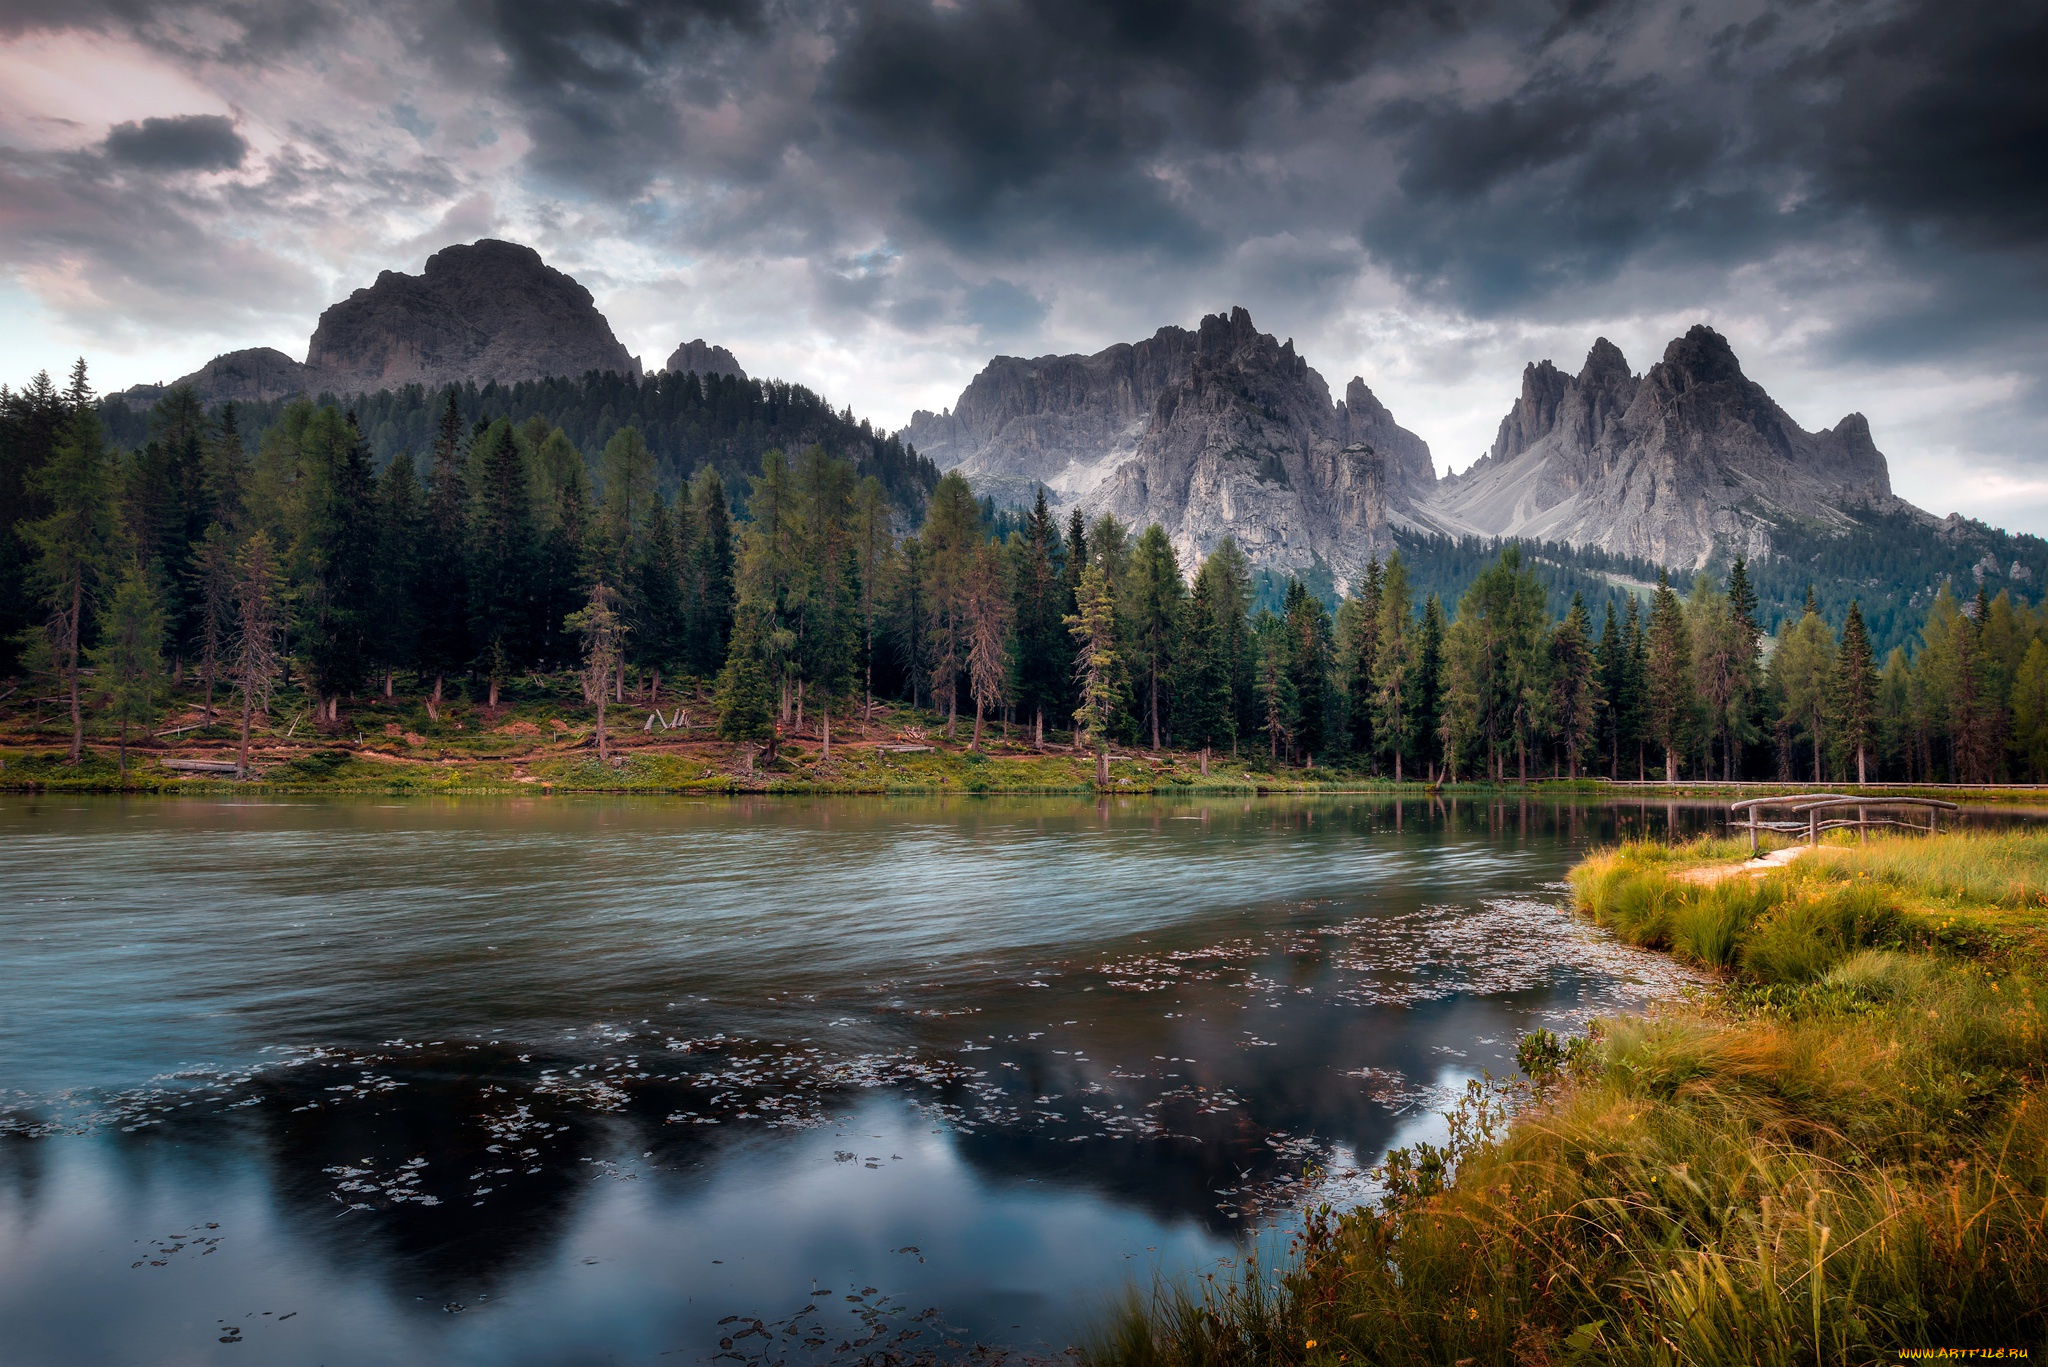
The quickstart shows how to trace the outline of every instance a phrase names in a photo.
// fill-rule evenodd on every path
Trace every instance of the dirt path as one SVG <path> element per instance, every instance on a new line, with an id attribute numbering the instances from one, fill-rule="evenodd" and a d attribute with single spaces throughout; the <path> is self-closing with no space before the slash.
<path id="1" fill-rule="evenodd" d="M 1701 885 L 1713 885 L 1737 875 L 1758 877 L 1774 869 L 1783 868 L 1798 858 L 1813 851 L 1817 847 L 1805 845 L 1794 845 L 1770 852 L 1738 864 L 1706 866 L 1683 871 L 1677 875 L 1680 880 Z"/>

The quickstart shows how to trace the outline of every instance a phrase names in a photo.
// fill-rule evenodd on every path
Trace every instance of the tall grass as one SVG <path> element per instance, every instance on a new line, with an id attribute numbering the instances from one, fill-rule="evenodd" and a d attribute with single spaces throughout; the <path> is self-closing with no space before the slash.
<path id="1" fill-rule="evenodd" d="M 1450 1150 L 1397 1156 L 1384 1172 L 1391 1195 L 1381 1207 L 1314 1213 L 1284 1267 L 1161 1291 L 1129 1306 L 1091 1353 L 1091 1361 L 1178 1367 L 1264 1363 L 1564 1364 L 1580 1362 L 1813 1364 L 1891 1362 L 1905 1348 L 2048 1348 L 2048 1001 L 2041 962 L 2018 947 L 1961 957 L 1925 929 L 1981 907 L 2034 906 L 2013 890 L 2044 886 L 2048 837 L 1968 835 L 1889 841 L 1797 863 L 1782 873 L 1697 887 L 1672 876 L 1684 860 L 1635 845 L 1593 857 L 1574 876 L 1582 907 L 1620 934 L 1725 972 L 1728 986 L 1710 999 L 1647 1019 L 1608 1024 L 1593 1045 L 1528 1049 L 1535 1096 L 1507 1126 L 1474 1098 L 1454 1121 Z"/>

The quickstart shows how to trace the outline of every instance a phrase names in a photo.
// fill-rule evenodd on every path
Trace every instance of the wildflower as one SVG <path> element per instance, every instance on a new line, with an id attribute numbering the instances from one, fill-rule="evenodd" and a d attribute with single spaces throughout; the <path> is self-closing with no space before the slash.
<path id="1" fill-rule="evenodd" d="M 1310 1339 L 1305 1342 L 1306 1349 L 1314 1349 L 1317 1345 L 1318 1340 Z"/>

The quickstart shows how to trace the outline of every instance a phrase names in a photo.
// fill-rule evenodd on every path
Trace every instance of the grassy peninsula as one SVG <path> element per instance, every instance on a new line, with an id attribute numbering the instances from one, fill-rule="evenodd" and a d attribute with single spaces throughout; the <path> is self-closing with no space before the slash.
<path id="1" fill-rule="evenodd" d="M 1090 1353 L 1096 1364 L 1872 1363 L 1973 1356 L 2041 1357 L 2048 1342 L 2048 834 L 2012 831 L 1827 846 L 1768 873 L 1742 867 L 1747 850 L 1730 841 L 1625 845 L 1585 860 L 1572 879 L 1583 912 L 1635 944 L 1666 951 L 1712 974 L 1712 987 L 1647 1019 L 1602 1022 L 1586 1039 L 1525 1038 L 1520 1056 L 1531 1077 L 1512 1116 L 1505 1090 L 1476 1088 L 1455 1116 L 1448 1146 L 1395 1153 L 1382 1171 L 1389 1195 L 1380 1208 L 1314 1212 L 1282 1267 L 1165 1288 L 1127 1311 Z"/>

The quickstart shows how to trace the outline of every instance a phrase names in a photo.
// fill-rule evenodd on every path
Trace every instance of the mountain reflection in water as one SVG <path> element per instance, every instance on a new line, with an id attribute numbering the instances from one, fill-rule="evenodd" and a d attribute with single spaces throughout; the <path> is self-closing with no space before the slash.
<path id="1" fill-rule="evenodd" d="M 0 1320 L 11 1362 L 528 1363 L 847 1360 L 889 1345 L 989 1344 L 1047 1354 L 1067 1345 L 1122 1288 L 1233 1256 L 1243 1230 L 1283 1223 L 1318 1182 L 1342 1198 L 1385 1147 L 1437 1132 L 1436 1111 L 1481 1069 L 1508 1074 L 1521 1032 L 1636 1006 L 1681 981 L 1665 962 L 1615 946 L 1559 910 L 1558 881 L 1583 848 L 1627 829 L 1706 824 L 1715 808 L 1369 800 L 265 801 L 0 798 L 1 917 L 11 951 L 0 967 Z"/>

